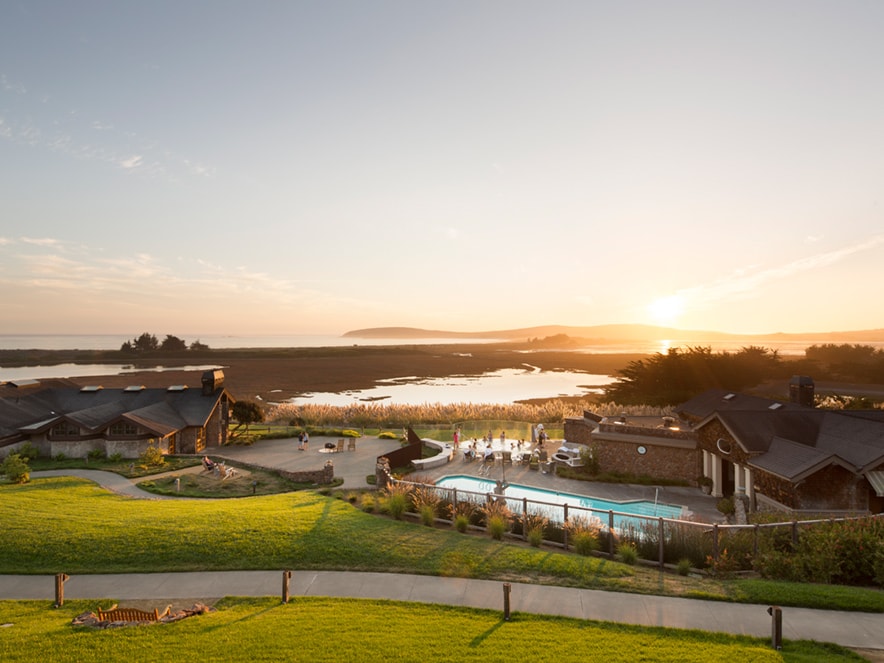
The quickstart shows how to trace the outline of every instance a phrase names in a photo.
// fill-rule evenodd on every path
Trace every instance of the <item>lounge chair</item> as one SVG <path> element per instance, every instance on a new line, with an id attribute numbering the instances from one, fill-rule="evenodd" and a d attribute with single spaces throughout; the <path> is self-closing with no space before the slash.
<path id="1" fill-rule="evenodd" d="M 344 445 L 345 441 L 342 437 L 342 439 L 338 439 L 337 444 L 335 451 L 337 453 L 343 452 L 344 450 Z"/>
<path id="2" fill-rule="evenodd" d="M 348 443 L 347 445 L 348 451 L 356 451 L 356 439 L 354 438 L 350 438 L 348 439 Z"/>

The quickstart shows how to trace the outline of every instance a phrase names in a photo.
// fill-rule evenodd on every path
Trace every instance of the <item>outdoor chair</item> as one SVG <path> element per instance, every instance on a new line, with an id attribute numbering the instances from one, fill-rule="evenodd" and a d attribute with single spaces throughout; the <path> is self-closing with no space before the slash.
<path id="1" fill-rule="evenodd" d="M 356 451 L 356 439 L 354 438 L 349 438 L 348 441 L 348 451 Z"/>
<path id="2" fill-rule="evenodd" d="M 336 448 L 335 452 L 337 453 L 345 451 L 344 450 L 344 445 L 345 441 L 342 437 L 342 439 L 338 439 Z"/>

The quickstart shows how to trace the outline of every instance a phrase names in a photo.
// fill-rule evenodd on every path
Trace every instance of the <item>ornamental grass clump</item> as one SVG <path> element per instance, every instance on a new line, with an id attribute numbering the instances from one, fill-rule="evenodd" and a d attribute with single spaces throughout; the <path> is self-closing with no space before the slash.
<path id="1" fill-rule="evenodd" d="M 422 524 L 432 527 L 435 523 L 439 504 L 441 499 L 434 489 L 427 487 L 414 487 L 411 492 L 411 500 L 420 517 Z"/>
<path id="2" fill-rule="evenodd" d="M 504 500 L 491 500 L 481 507 L 486 523 L 486 529 L 494 540 L 501 540 L 508 529 L 512 515 Z"/>
<path id="3" fill-rule="evenodd" d="M 636 546 L 632 543 L 628 542 L 624 542 L 618 545 L 617 552 L 618 557 L 621 562 L 628 565 L 635 565 L 638 559 L 638 552 Z"/>
<path id="4" fill-rule="evenodd" d="M 576 517 L 571 519 L 566 523 L 569 539 L 575 551 L 580 555 L 589 556 L 599 548 L 599 536 L 600 528 L 599 524 L 584 517 Z"/>
<path id="5" fill-rule="evenodd" d="M 541 547 L 544 537 L 544 533 L 549 521 L 547 517 L 539 514 L 524 513 L 522 517 L 522 526 L 525 537 L 529 544 L 533 547 Z"/>
<path id="6" fill-rule="evenodd" d="M 408 509 L 410 505 L 410 494 L 411 490 L 408 485 L 401 483 L 390 483 L 386 489 L 384 503 L 385 511 L 396 520 L 401 520 Z"/>
<path id="7" fill-rule="evenodd" d="M 448 512 L 456 530 L 461 533 L 465 533 L 469 528 L 471 520 L 475 518 L 478 510 L 477 506 L 474 502 L 466 501 L 461 501 L 456 504 L 448 504 Z"/>

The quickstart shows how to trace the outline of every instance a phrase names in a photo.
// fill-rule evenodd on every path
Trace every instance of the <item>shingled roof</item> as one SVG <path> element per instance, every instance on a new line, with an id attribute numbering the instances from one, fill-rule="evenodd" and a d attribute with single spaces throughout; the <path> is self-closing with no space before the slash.
<path id="1" fill-rule="evenodd" d="M 110 389 L 57 385 L 49 386 L 35 385 L 20 389 L 5 383 L 0 388 L 0 441 L 8 441 L 25 433 L 32 433 L 47 429 L 60 421 L 68 421 L 91 432 L 97 432 L 118 421 L 130 421 L 156 434 L 165 435 L 190 426 L 204 426 L 212 414 L 224 390 L 221 386 L 205 396 L 200 388 L 164 388 Z"/>
<path id="2" fill-rule="evenodd" d="M 884 410 L 820 410 L 810 407 L 715 389 L 703 393 L 678 408 L 679 415 L 694 422 L 694 429 L 699 430 L 713 421 L 719 422 L 750 457 L 747 461 L 749 465 L 795 482 L 831 464 L 840 465 L 860 475 L 884 463 Z"/>

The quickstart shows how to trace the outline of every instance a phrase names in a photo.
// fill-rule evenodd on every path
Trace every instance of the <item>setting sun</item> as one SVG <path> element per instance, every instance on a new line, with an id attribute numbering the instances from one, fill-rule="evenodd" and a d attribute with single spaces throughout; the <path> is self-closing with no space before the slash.
<path id="1" fill-rule="evenodd" d="M 660 297 L 649 304 L 647 308 L 649 314 L 652 320 L 655 324 L 669 326 L 674 325 L 684 310 L 684 299 L 676 294 L 664 297 Z"/>

